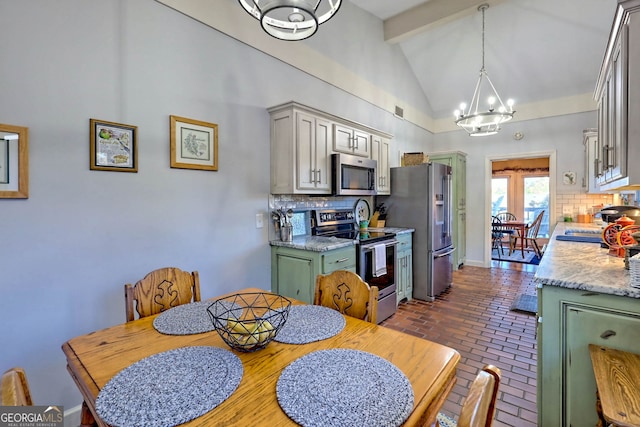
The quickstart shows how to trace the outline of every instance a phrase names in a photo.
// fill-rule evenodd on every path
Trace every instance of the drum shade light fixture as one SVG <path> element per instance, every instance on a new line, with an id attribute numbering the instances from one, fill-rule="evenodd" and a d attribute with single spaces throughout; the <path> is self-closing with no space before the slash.
<path id="1" fill-rule="evenodd" d="M 265 32 L 278 39 L 292 41 L 303 40 L 313 35 L 317 31 L 318 26 L 329 20 L 338 10 L 343 0 L 239 0 L 239 2 L 246 11 L 260 22 Z"/>
<path id="2" fill-rule="evenodd" d="M 464 102 L 460 105 L 460 109 L 454 112 L 456 124 L 466 130 L 470 136 L 483 136 L 496 134 L 500 129 L 501 124 L 512 119 L 515 112 L 513 109 L 514 102 L 510 98 L 507 102 L 507 108 L 502 101 L 488 75 L 485 68 L 485 10 L 490 6 L 487 4 L 482 4 L 477 8 L 482 14 L 482 65 L 471 102 L 467 110 L 467 106 Z M 480 98 L 486 96 L 482 93 L 488 93 L 487 100 L 488 107 L 485 111 L 480 109 Z"/>

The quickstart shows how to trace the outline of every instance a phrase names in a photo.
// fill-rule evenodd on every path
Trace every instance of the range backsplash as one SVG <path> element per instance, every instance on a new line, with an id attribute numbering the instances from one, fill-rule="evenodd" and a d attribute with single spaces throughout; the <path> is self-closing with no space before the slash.
<path id="1" fill-rule="evenodd" d="M 276 234 L 275 223 L 271 218 L 271 213 L 282 208 L 285 210 L 290 209 L 294 210 L 294 216 L 292 223 L 294 227 L 293 232 L 294 236 L 299 235 L 310 234 L 309 223 L 309 216 L 308 212 L 318 209 L 327 209 L 336 208 L 341 209 L 354 208 L 357 202 L 361 198 L 367 200 L 372 210 L 374 209 L 374 196 L 319 196 L 297 195 L 277 195 L 269 194 L 269 239 L 272 240 L 281 238 Z"/>

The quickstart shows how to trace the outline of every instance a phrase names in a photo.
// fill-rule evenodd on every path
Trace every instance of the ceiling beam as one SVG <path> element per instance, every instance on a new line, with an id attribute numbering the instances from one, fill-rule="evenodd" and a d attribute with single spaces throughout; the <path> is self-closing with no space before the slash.
<path id="1" fill-rule="evenodd" d="M 385 20 L 384 23 L 384 33 L 385 41 L 389 43 L 398 43 L 414 35 L 478 12 L 478 6 L 485 3 L 492 6 L 503 2 L 507 0 L 431 0 L 426 2 Z"/>

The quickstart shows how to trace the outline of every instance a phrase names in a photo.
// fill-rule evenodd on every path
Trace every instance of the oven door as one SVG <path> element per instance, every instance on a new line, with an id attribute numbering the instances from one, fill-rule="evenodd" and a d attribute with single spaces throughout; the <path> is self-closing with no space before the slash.
<path id="1" fill-rule="evenodd" d="M 387 240 L 368 244 L 360 244 L 359 252 L 358 273 L 364 281 L 365 281 L 371 286 L 377 286 L 379 290 L 379 301 L 384 298 L 393 294 L 394 304 L 395 307 L 396 289 L 396 268 L 395 264 L 396 256 L 396 252 L 398 241 L 394 239 Z M 375 274 L 375 253 L 374 249 L 376 245 L 385 245 L 386 273 L 378 275 Z"/>

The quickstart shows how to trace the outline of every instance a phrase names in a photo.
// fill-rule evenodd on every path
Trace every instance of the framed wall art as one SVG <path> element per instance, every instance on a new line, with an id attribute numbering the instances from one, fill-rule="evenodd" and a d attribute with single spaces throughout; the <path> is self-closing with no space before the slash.
<path id="1" fill-rule="evenodd" d="M 9 158 L 10 160 L 9 151 L 9 144 L 12 139 L 12 135 L 5 135 L 0 138 L 0 184 L 9 184 Z"/>
<path id="2" fill-rule="evenodd" d="M 194 169 L 214 171 L 218 171 L 218 125 L 171 115 L 170 118 L 170 167 L 175 168 Z"/>
<path id="3" fill-rule="evenodd" d="M 568 171 L 563 173 L 563 184 L 566 185 L 575 185 L 577 180 L 576 173 L 577 172 L 572 171 Z"/>
<path id="4" fill-rule="evenodd" d="M 94 119 L 90 119 L 90 169 L 94 170 L 128 172 L 137 172 L 137 127 L 135 126 L 105 121 Z"/>
<path id="5" fill-rule="evenodd" d="M 9 198 L 24 199 L 28 198 L 29 171 L 28 128 L 5 124 L 0 124 L 0 198 Z"/>

